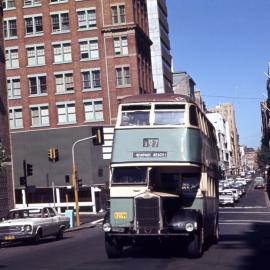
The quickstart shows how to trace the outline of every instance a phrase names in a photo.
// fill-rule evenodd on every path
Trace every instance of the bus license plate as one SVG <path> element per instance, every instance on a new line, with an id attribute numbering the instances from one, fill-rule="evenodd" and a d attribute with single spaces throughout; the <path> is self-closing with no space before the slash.
<path id="1" fill-rule="evenodd" d="M 5 235 L 4 240 L 8 241 L 11 240 L 15 240 L 15 236 L 6 236 Z"/>
<path id="2" fill-rule="evenodd" d="M 127 212 L 114 212 L 114 218 L 117 219 L 126 219 L 127 217 Z"/>

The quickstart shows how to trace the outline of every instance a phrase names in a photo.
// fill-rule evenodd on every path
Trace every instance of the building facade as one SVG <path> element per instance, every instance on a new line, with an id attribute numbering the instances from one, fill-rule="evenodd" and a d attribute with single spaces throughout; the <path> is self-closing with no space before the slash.
<path id="1" fill-rule="evenodd" d="M 9 129 L 8 114 L 7 93 L 5 71 L 5 57 L 4 55 L 5 51 L 4 47 L 3 26 L 3 16 L 2 7 L 1 5 L 0 20 L 0 218 L 6 215 L 8 210 L 14 206 L 13 185 L 11 169 L 11 159 L 10 146 Z"/>
<path id="2" fill-rule="evenodd" d="M 115 0 L 79 0 L 20 1 L 4 0 L 4 30 L 6 65 L 9 105 L 9 116 L 15 168 L 14 173 L 17 201 L 26 202 L 20 182 L 23 160 L 33 165 L 33 175 L 28 179 L 37 194 L 37 188 L 50 188 L 53 182 L 56 187 L 69 186 L 64 180 L 70 172 L 71 164 L 71 147 L 74 142 L 82 138 L 91 136 L 91 126 L 101 125 L 109 127 L 107 144 L 101 148 L 91 148 L 87 141 L 83 146 L 88 151 L 88 156 L 77 154 L 81 168 L 83 182 L 86 187 L 90 187 L 95 184 L 104 184 L 108 179 L 108 165 L 110 157 L 112 133 L 109 128 L 115 123 L 119 100 L 127 95 L 153 93 L 153 86 L 150 47 L 152 43 L 149 37 L 146 1 L 136 0 L 124 0 L 120 2 Z M 47 152 L 50 147 L 58 148 L 59 152 L 59 161 L 53 165 L 48 161 Z M 46 197 L 46 202 L 51 200 Z M 91 159 L 93 163 L 89 166 Z"/>
<path id="3" fill-rule="evenodd" d="M 169 27 L 167 19 L 168 16 L 166 0 L 147 0 L 148 19 L 149 25 L 149 34 L 153 44 L 151 47 L 152 69 L 154 84 L 155 89 L 156 93 L 163 93 L 172 92 L 172 60 L 170 43 L 169 36 Z"/>
<path id="4" fill-rule="evenodd" d="M 221 114 L 228 123 L 229 127 L 229 129 L 230 135 L 229 133 L 230 140 L 230 144 L 232 156 L 232 162 L 231 167 L 233 175 L 234 174 L 238 174 L 241 169 L 241 162 L 239 144 L 239 137 L 236 124 L 235 118 L 235 114 L 233 104 L 228 103 L 224 103 L 219 105 L 212 109 L 207 110 L 210 112 L 216 112 Z"/>
<path id="5" fill-rule="evenodd" d="M 195 82 L 190 75 L 186 72 L 174 72 L 173 75 L 173 89 L 174 93 L 179 94 L 187 95 L 188 96 L 193 100 L 195 101 L 195 87 L 196 83 Z"/>
<path id="6" fill-rule="evenodd" d="M 220 113 L 206 113 L 207 117 L 213 125 L 215 128 L 217 141 L 217 145 L 219 150 L 219 160 L 220 158 L 219 164 L 224 176 L 229 175 L 231 171 L 231 154 L 230 143 L 228 143 L 229 139 L 230 139 L 228 136 L 229 132 L 228 131 L 229 127 L 227 122 Z"/>

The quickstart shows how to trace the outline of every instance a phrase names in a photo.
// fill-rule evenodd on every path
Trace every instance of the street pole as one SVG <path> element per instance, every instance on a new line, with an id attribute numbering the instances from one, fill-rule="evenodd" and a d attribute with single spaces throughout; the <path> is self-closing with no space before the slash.
<path id="1" fill-rule="evenodd" d="M 28 208 L 28 192 L 27 177 L 27 170 L 26 166 L 27 168 L 26 162 L 27 161 L 23 160 L 23 171 L 24 175 L 25 187 L 25 193 L 26 205 Z"/>
<path id="2" fill-rule="evenodd" d="M 76 225 L 79 226 L 80 224 L 79 204 L 78 192 L 77 177 L 77 172 L 75 162 L 75 147 L 78 143 L 95 138 L 97 136 L 96 135 L 88 137 L 75 141 L 72 146 L 72 184 L 74 191 L 75 204 L 76 212 Z"/>

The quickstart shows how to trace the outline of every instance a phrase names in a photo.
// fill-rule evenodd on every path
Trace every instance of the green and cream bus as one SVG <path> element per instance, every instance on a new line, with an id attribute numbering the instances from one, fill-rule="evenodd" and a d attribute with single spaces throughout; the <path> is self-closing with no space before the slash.
<path id="1" fill-rule="evenodd" d="M 119 106 L 117 122 L 115 127 L 111 166 L 110 189 L 110 206 L 105 217 L 103 227 L 105 234 L 105 244 L 108 257 L 113 258 L 121 256 L 124 246 L 131 246 L 153 240 L 173 242 L 176 248 L 185 243 L 188 256 L 193 257 L 201 257 L 205 239 L 210 238 L 217 242 L 219 233 L 218 222 L 218 194 L 217 180 L 219 176 L 218 165 L 218 152 L 214 128 L 205 115 L 193 101 L 186 96 L 173 94 L 152 94 L 124 98 Z"/>

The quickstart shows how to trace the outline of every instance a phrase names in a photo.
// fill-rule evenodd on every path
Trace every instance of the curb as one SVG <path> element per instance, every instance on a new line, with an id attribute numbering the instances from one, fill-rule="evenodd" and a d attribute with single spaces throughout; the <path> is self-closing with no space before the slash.
<path id="1" fill-rule="evenodd" d="M 65 230 L 66 233 L 70 232 L 77 231 L 85 229 L 93 228 L 97 226 L 96 225 L 91 223 L 87 224 L 83 224 L 77 227 L 73 227 Z"/>

